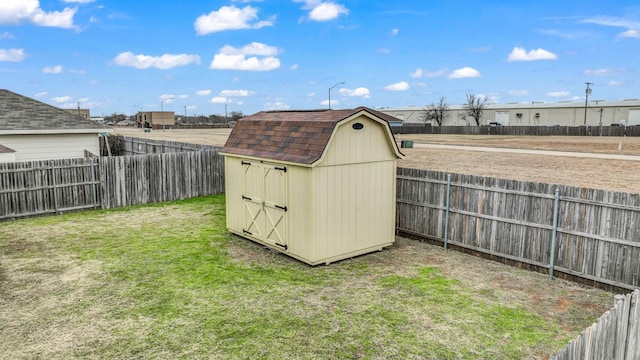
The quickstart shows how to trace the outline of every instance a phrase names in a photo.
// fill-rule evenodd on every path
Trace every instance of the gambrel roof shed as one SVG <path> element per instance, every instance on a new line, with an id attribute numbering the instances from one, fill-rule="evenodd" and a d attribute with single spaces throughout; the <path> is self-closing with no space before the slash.
<path id="1" fill-rule="evenodd" d="M 389 121 L 395 118 L 365 107 L 345 110 L 271 111 L 260 112 L 238 121 L 221 152 L 225 157 L 227 197 L 227 226 L 232 232 L 288 254 L 310 264 L 326 263 L 381 249 L 393 243 L 395 231 L 395 194 L 396 160 L 403 157 L 390 130 Z"/>

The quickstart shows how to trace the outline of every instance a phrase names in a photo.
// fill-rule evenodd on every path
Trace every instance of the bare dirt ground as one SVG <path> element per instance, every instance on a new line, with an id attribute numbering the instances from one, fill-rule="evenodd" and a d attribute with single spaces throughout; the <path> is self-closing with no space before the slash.
<path id="1" fill-rule="evenodd" d="M 417 144 L 437 144 L 514 149 L 547 150 L 586 153 L 615 154 L 640 156 L 640 137 L 575 137 L 553 136 L 507 136 L 475 135 L 433 135 L 412 134 L 396 136 L 396 140 L 414 140 L 414 148 L 404 148 L 400 150 L 407 156 L 404 160 L 399 161 L 398 166 L 455 173 L 469 174 L 518 180 L 567 185 L 640 194 L 640 161 L 608 159 L 554 156 L 539 154 L 519 154 L 507 152 L 495 153 L 465 149 L 445 149 L 419 148 Z M 223 146 L 231 129 L 179 130 L 154 130 L 146 134 L 141 129 L 127 128 L 116 128 L 115 133 L 125 136 Z"/>

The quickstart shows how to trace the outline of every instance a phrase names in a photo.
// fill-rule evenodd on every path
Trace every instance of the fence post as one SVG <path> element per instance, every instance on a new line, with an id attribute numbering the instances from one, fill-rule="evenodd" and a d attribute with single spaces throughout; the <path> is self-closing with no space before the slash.
<path id="1" fill-rule="evenodd" d="M 450 197 L 451 174 L 447 174 L 447 181 L 446 202 L 445 224 L 444 233 L 444 248 L 445 252 L 447 250 L 448 240 L 448 227 L 449 219 Z"/>
<path id="2" fill-rule="evenodd" d="M 56 214 L 58 214 L 58 208 L 57 189 L 56 182 L 55 165 L 54 161 L 51 161 L 51 167 L 52 179 L 53 191 L 54 209 Z"/>
<path id="3" fill-rule="evenodd" d="M 97 188 L 96 190 L 97 184 L 95 178 L 95 164 L 93 156 L 91 159 L 91 170 L 92 188 L 93 204 L 94 209 L 96 209 L 97 205 Z"/>
<path id="4" fill-rule="evenodd" d="M 549 273 L 550 279 L 553 279 L 554 266 L 555 262 L 555 252 L 557 236 L 558 211 L 559 200 L 559 196 L 560 190 L 556 187 L 554 199 L 553 223 L 552 237 L 551 241 L 550 258 L 550 262 Z"/>

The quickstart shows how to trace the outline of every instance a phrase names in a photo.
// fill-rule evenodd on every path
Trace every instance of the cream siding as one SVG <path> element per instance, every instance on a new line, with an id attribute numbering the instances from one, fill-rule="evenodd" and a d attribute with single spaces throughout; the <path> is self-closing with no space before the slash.
<path id="1" fill-rule="evenodd" d="M 89 134 L 71 134 L 49 135 L 4 135 L 0 137 L 2 144 L 15 150 L 15 161 L 49 160 L 53 159 L 76 158 L 81 158 L 85 157 L 85 149 L 95 155 L 100 155 L 98 134 L 94 133 Z"/>
<path id="2" fill-rule="evenodd" d="M 378 250 L 393 243 L 395 238 L 395 197 L 396 159 L 400 156 L 387 124 L 362 115 L 338 123 L 320 160 L 311 165 L 282 163 L 267 159 L 258 159 L 225 153 L 226 180 L 227 227 L 232 232 L 277 250 L 312 265 L 331 262 Z M 282 215 L 277 232 L 286 239 L 286 244 L 276 244 L 276 239 L 269 236 L 270 217 L 269 211 L 276 209 L 275 205 L 286 206 L 287 210 Z M 264 231 L 254 224 L 255 220 L 264 221 L 267 225 Z M 352 127 L 356 122 L 364 125 L 360 131 Z M 286 171 L 269 172 L 286 165 Z M 256 166 L 241 165 L 253 162 Z M 255 201 L 243 199 L 243 195 L 250 198 Z"/>

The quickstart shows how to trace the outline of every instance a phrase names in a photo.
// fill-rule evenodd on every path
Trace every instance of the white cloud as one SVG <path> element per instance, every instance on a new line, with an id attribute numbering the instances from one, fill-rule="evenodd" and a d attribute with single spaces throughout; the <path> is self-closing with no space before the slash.
<path id="1" fill-rule="evenodd" d="M 65 8 L 61 11 L 56 11 L 46 12 L 40 8 L 39 0 L 32 0 L 8 1 L 4 0 L 0 2 L 0 24 L 5 25 L 17 25 L 25 22 L 29 22 L 39 26 L 66 28 L 73 28 L 73 18 L 78 8 Z"/>
<path id="2" fill-rule="evenodd" d="M 464 68 L 457 69 L 452 72 L 452 73 L 448 75 L 448 78 L 454 79 L 465 78 L 476 78 L 481 77 L 481 75 L 479 71 L 473 68 L 469 67 L 462 67 Z"/>
<path id="3" fill-rule="evenodd" d="M 311 0 L 294 0 L 294 2 L 302 2 L 305 4 L 302 9 L 310 10 L 308 17 L 312 20 L 317 21 L 329 21 L 337 18 L 341 15 L 346 15 L 350 12 L 347 8 L 340 4 L 331 1 Z"/>
<path id="4" fill-rule="evenodd" d="M 45 92 L 41 92 L 34 95 L 35 98 L 39 98 L 47 95 L 49 93 Z"/>
<path id="5" fill-rule="evenodd" d="M 353 89 L 341 88 L 339 89 L 339 93 L 344 96 L 355 97 L 370 98 L 370 90 L 364 87 L 358 87 L 358 88 L 351 90 Z"/>
<path id="6" fill-rule="evenodd" d="M 173 103 L 175 98 L 175 95 L 171 94 L 163 94 L 159 96 L 161 103 Z"/>
<path id="7" fill-rule="evenodd" d="M 419 68 L 417 68 L 414 72 L 410 72 L 409 74 L 411 78 L 418 78 L 422 77 L 424 73 L 423 69 Z"/>
<path id="8" fill-rule="evenodd" d="M 510 54 L 508 56 L 507 61 L 511 62 L 518 61 L 526 61 L 549 60 L 553 60 L 558 59 L 556 55 L 548 51 L 541 48 L 527 52 L 525 48 L 519 47 L 514 47 Z"/>
<path id="9" fill-rule="evenodd" d="M 86 4 L 96 1 L 94 0 L 63 0 L 64 3 L 73 3 Z"/>
<path id="10" fill-rule="evenodd" d="M 51 99 L 52 102 L 57 103 L 68 103 L 72 101 L 72 98 L 69 96 L 63 96 L 61 97 L 55 97 Z"/>
<path id="11" fill-rule="evenodd" d="M 74 74 L 82 75 L 86 75 L 87 73 L 87 71 L 82 69 L 69 69 L 68 72 Z"/>
<path id="12" fill-rule="evenodd" d="M 194 25 L 197 35 L 205 35 L 211 33 L 228 30 L 247 29 L 258 29 L 267 26 L 273 26 L 273 19 L 262 21 L 258 21 L 258 8 L 247 6 L 243 8 L 237 8 L 234 6 L 223 6 L 217 11 L 212 11 L 207 15 L 202 15 L 197 18 Z"/>
<path id="13" fill-rule="evenodd" d="M 385 86 L 384 89 L 388 91 L 405 91 L 409 89 L 410 87 L 408 83 L 404 81 L 403 81 L 396 83 Z"/>
<path id="14" fill-rule="evenodd" d="M 181 94 L 177 96 L 179 97 L 177 98 L 182 99 L 187 99 L 189 96 L 186 94 Z"/>
<path id="15" fill-rule="evenodd" d="M 180 66 L 184 66 L 193 63 L 200 64 L 200 58 L 198 55 L 180 54 L 167 54 L 157 57 L 145 55 L 137 55 L 131 52 L 124 52 L 117 55 L 113 60 L 116 65 L 134 67 L 138 69 L 146 69 L 152 67 L 165 70 Z"/>
<path id="16" fill-rule="evenodd" d="M 308 93 L 307 96 L 308 97 L 315 97 L 317 95 L 316 92 L 310 92 L 312 93 Z"/>
<path id="17" fill-rule="evenodd" d="M 219 94 L 219 96 L 224 97 L 245 97 L 250 95 L 250 91 L 242 89 L 238 89 L 240 90 L 222 90 Z"/>
<path id="18" fill-rule="evenodd" d="M 5 39 L 14 39 L 15 37 L 14 35 L 8 32 L 3 32 L 5 33 L 0 34 L 0 40 Z"/>
<path id="19" fill-rule="evenodd" d="M 290 66 L 290 69 L 293 71 L 295 71 L 299 69 L 299 65 L 298 64 L 294 64 Z"/>
<path id="20" fill-rule="evenodd" d="M 585 70 L 583 73 L 584 75 L 589 76 L 602 76 L 613 75 L 626 71 L 623 69 L 613 69 L 601 68 L 603 69 L 599 69 Z"/>
<path id="21" fill-rule="evenodd" d="M 508 93 L 509 95 L 514 96 L 525 96 L 529 94 L 529 91 L 527 90 L 509 90 Z"/>
<path id="22" fill-rule="evenodd" d="M 259 71 L 268 71 L 280 68 L 280 60 L 274 56 L 278 53 L 277 47 L 269 46 L 258 42 L 254 42 L 239 49 L 228 45 L 224 46 L 217 54 L 215 54 L 209 69 L 230 70 Z M 247 55 L 258 55 L 249 57 Z M 262 56 L 260 59 L 258 56 Z"/>
<path id="23" fill-rule="evenodd" d="M 290 108 L 290 106 L 285 103 L 281 101 L 277 101 L 275 102 L 265 103 L 264 106 L 265 110 L 289 110 Z"/>
<path id="24" fill-rule="evenodd" d="M 620 86 L 624 85 L 624 83 L 619 81 L 614 81 L 612 80 L 607 83 L 608 86 Z"/>
<path id="25" fill-rule="evenodd" d="M 0 49 L 0 62 L 4 61 L 7 62 L 19 62 L 23 60 L 24 60 L 25 56 L 24 49 Z"/>
<path id="26" fill-rule="evenodd" d="M 395 28 L 393 30 L 392 28 L 391 34 L 392 36 L 396 36 L 399 32 L 399 29 Z"/>
<path id="27" fill-rule="evenodd" d="M 434 72 L 432 72 L 426 71 L 420 68 L 418 68 L 413 72 L 409 73 L 410 77 L 415 78 L 422 78 L 420 77 L 431 78 L 440 77 L 446 75 L 447 71 L 447 69 L 441 69 Z"/>
<path id="28" fill-rule="evenodd" d="M 636 38 L 640 38 L 640 31 L 633 29 L 622 32 L 618 35 L 621 37 Z"/>
<path id="29" fill-rule="evenodd" d="M 605 26 L 626 28 L 627 29 L 617 35 L 620 37 L 627 38 L 640 38 L 640 22 L 638 21 L 630 20 L 622 18 L 603 16 L 582 20 L 583 23 L 588 23 Z"/>
<path id="30" fill-rule="evenodd" d="M 52 66 L 46 67 L 42 69 L 42 72 L 46 74 L 58 74 L 62 72 L 63 68 L 61 65 L 57 65 L 59 66 Z"/>
<path id="31" fill-rule="evenodd" d="M 207 96 L 211 94 L 213 92 L 209 89 L 205 89 L 207 90 L 200 90 L 196 91 L 196 95 L 201 96 Z"/>
<path id="32" fill-rule="evenodd" d="M 220 104 L 221 103 L 227 103 L 228 101 L 229 100 L 225 97 L 218 96 L 214 97 L 209 101 L 212 103 Z"/>
<path id="33" fill-rule="evenodd" d="M 549 92 L 545 95 L 552 97 L 566 97 L 570 96 L 570 92 L 568 91 L 557 91 L 553 92 Z"/>

